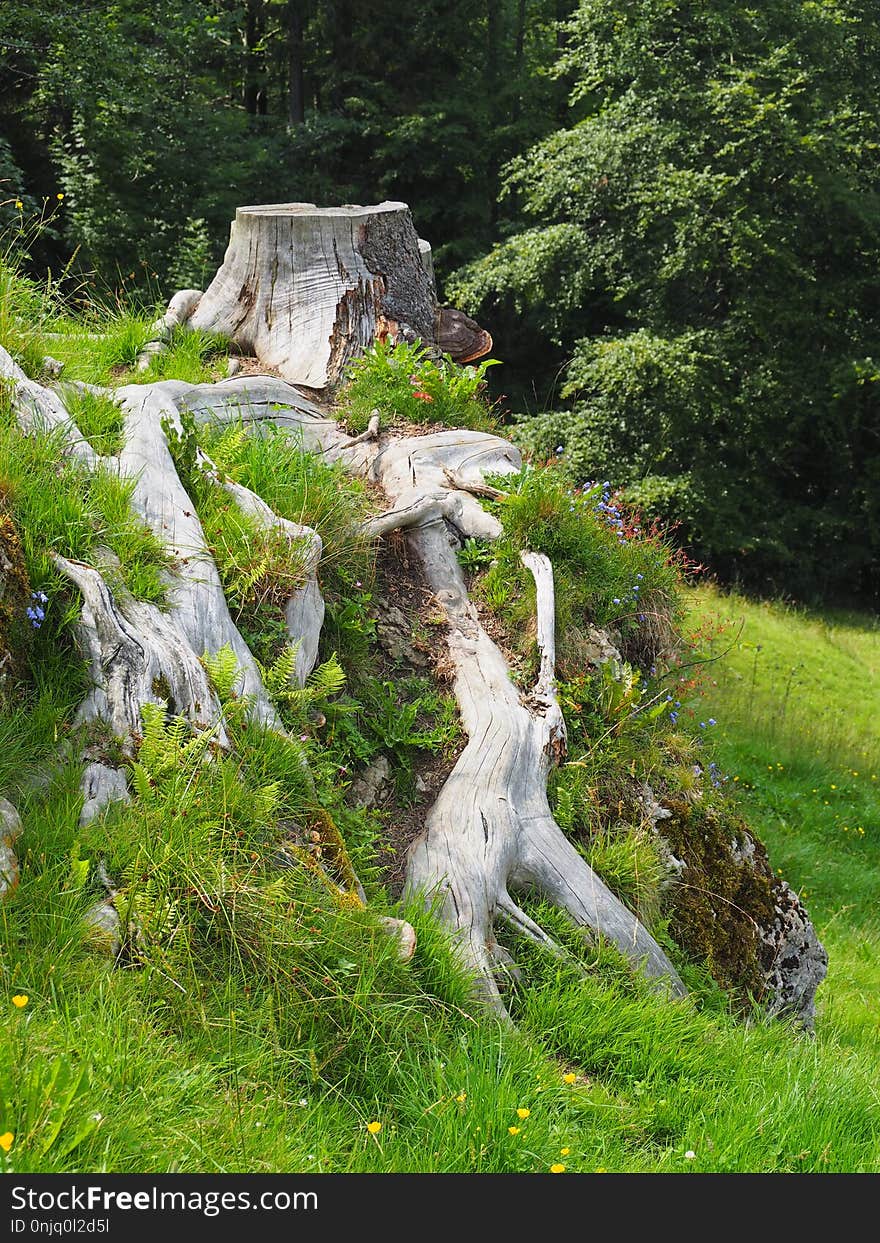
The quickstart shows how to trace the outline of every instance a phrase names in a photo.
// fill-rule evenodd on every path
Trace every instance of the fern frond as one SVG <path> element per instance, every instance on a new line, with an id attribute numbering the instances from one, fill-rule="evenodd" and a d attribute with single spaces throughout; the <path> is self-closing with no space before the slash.
<path id="1" fill-rule="evenodd" d="M 220 702 L 225 705 L 232 697 L 240 676 L 240 671 L 237 659 L 230 645 L 228 644 L 213 654 L 206 652 L 202 656 L 201 661 L 206 670 Z"/>
<path id="2" fill-rule="evenodd" d="M 315 669 L 308 681 L 308 688 L 313 691 L 316 698 L 327 699 L 339 694 L 344 688 L 346 680 L 346 675 L 338 659 L 337 654 L 333 653 L 328 659 Z"/>

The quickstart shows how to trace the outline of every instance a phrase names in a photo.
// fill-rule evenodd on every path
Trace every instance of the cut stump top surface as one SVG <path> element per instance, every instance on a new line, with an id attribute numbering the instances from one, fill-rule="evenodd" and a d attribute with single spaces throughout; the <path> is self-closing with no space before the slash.
<path id="1" fill-rule="evenodd" d="M 374 216 L 380 213 L 404 211 L 410 210 L 406 203 L 393 201 L 385 201 L 380 204 L 367 206 L 349 204 L 332 207 L 319 207 L 315 204 L 303 202 L 239 206 L 236 215 L 295 216 L 314 216 L 326 218 L 340 217 L 344 218 L 368 216 Z"/>

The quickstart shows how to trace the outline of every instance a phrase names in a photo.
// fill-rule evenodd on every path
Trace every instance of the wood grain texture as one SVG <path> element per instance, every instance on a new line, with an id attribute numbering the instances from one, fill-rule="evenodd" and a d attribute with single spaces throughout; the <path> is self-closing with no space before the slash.
<path id="1" fill-rule="evenodd" d="M 223 263 L 190 319 L 191 326 L 221 333 L 291 381 L 319 390 L 338 385 L 350 360 L 379 338 L 433 341 L 436 300 L 433 277 L 424 260 L 407 205 L 387 202 L 371 207 L 318 208 L 314 204 L 298 203 L 239 207 Z"/>

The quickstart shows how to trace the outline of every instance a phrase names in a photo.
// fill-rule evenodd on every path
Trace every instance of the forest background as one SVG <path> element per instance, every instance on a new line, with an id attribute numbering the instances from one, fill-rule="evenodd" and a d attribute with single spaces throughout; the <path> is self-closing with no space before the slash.
<path id="1" fill-rule="evenodd" d="M 204 286 L 221 258 L 236 206 L 284 199 L 326 204 L 397 199 L 410 203 L 419 232 L 433 243 L 441 295 L 487 324 L 504 365 L 491 373 L 497 396 L 527 448 L 568 462 L 575 483 L 609 477 L 648 518 L 673 524 L 691 552 L 727 581 L 804 600 L 876 605 L 880 540 L 880 362 L 877 279 L 880 256 L 880 16 L 863 0 L 775 0 L 759 7 L 674 0 L 424 0 L 407 8 L 381 0 L 365 8 L 347 0 L 50 0 L 40 6 L 7 0 L 0 25 L 0 225 L 12 230 L 35 211 L 52 216 L 30 251 L 35 275 L 51 274 L 74 301 L 156 304 L 182 285 Z"/>

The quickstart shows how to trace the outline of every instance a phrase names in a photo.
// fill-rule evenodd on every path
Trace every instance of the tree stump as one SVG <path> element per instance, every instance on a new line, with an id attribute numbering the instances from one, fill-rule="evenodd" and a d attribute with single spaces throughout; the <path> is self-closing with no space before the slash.
<path id="1" fill-rule="evenodd" d="M 437 428 L 419 436 L 381 427 L 377 412 L 364 433 L 354 437 L 292 385 L 330 389 L 343 378 L 346 362 L 378 338 L 419 339 L 435 350 L 449 339 L 466 360 L 487 349 L 484 331 L 458 312 L 441 313 L 436 302 L 428 247 L 420 245 L 405 205 L 388 203 L 375 207 L 318 208 L 304 204 L 239 208 L 224 263 L 190 318 L 193 326 L 222 332 L 288 378 L 246 375 L 204 386 L 175 381 L 128 385 L 112 391 L 123 412 L 123 445 L 112 459 L 112 470 L 131 482 L 130 506 L 167 551 L 164 610 L 111 589 L 98 568 L 55 554 L 55 562 L 84 598 L 78 634 L 93 684 L 79 711 L 80 724 L 98 723 L 121 743 L 122 757 L 134 755 L 149 704 L 206 733 L 215 749 L 233 745 L 223 705 L 209 679 L 203 657 L 232 653 L 251 721 L 268 731 L 287 736 L 258 662 L 229 610 L 219 569 L 171 447 L 184 434 L 183 411 L 200 422 L 274 426 L 292 432 L 303 446 L 377 486 L 388 507 L 362 522 L 359 534 L 377 540 L 401 530 L 446 625 L 446 660 L 466 742 L 409 852 L 406 893 L 432 905 L 454 935 L 452 941 L 486 1003 L 506 1018 L 499 984 L 510 977 L 510 953 L 495 936 L 501 922 L 568 962 L 578 963 L 526 910 L 530 892 L 555 905 L 591 938 L 606 938 L 658 987 L 677 997 L 686 991 L 670 959 L 636 915 L 600 880 L 554 818 L 547 792 L 549 775 L 565 754 L 565 725 L 555 685 L 555 593 L 552 563 L 546 555 L 524 549 L 520 558 L 534 579 L 538 677 L 530 689 L 516 685 L 505 654 L 484 626 L 455 551 L 467 539 L 492 541 L 504 533 L 500 521 L 480 500 L 498 496 L 496 477 L 517 474 L 523 465 L 517 446 L 490 432 Z M 301 686 L 316 656 L 324 612 L 318 581 L 322 545 L 317 533 L 275 514 L 265 499 L 225 477 L 200 450 L 198 467 L 250 519 L 288 536 L 304 578 L 284 608 L 289 637 L 299 651 L 294 677 Z M 778 1007 L 808 1018 L 826 960 L 802 906 L 778 893 L 770 927 L 761 927 L 768 987 Z M 51 431 L 58 449 L 87 472 L 111 466 L 94 452 L 56 391 L 31 380 L 0 346 L 0 378 L 22 435 Z M 83 822 L 114 800 L 127 797 L 126 765 L 104 758 L 90 761 L 83 776 Z M 364 899 L 332 820 L 322 811 L 329 880 L 347 903 Z M 185 291 L 174 299 L 159 328 L 182 327 L 199 291 Z M 402 957 L 412 951 L 411 931 L 396 932 Z M 115 926 L 104 905 L 101 924 L 112 946 Z M 301 764 L 314 804 L 319 797 L 304 755 Z M 0 849 L 0 876 L 14 877 L 14 866 Z"/>
<path id="2" fill-rule="evenodd" d="M 191 327 L 219 332 L 294 383 L 320 390 L 337 386 L 349 361 L 377 339 L 416 340 L 435 346 L 438 310 L 432 270 L 424 255 L 406 204 L 386 201 L 378 206 L 321 208 L 305 203 L 238 207 L 224 261 L 191 318 Z"/>

